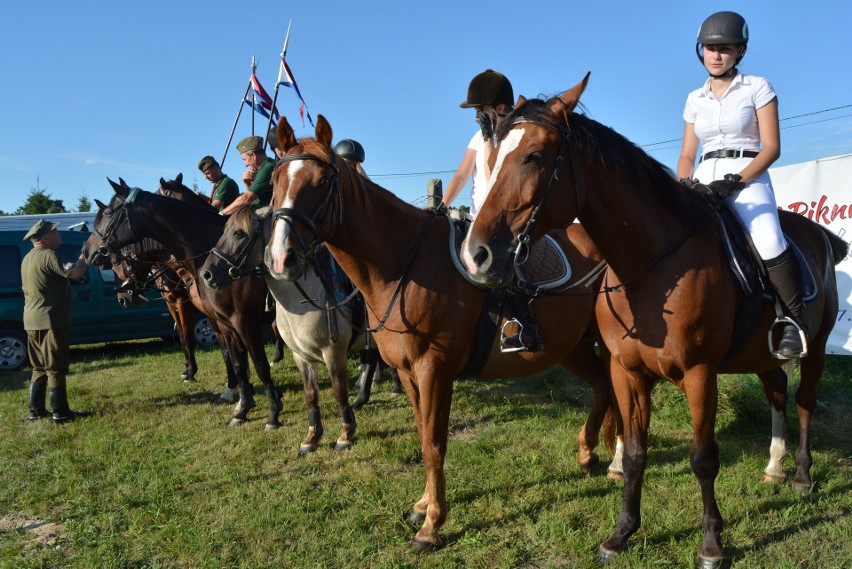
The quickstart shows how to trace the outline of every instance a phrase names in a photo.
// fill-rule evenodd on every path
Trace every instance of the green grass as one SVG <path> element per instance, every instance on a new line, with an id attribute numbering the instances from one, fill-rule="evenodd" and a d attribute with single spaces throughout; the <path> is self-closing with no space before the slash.
<path id="1" fill-rule="evenodd" d="M 450 516 L 441 533 L 448 544 L 437 553 L 415 554 L 410 545 L 414 532 L 401 517 L 422 494 L 424 482 L 420 449 L 408 399 L 392 397 L 387 379 L 379 385 L 370 404 L 358 413 L 358 443 L 348 452 L 330 450 L 341 426 L 324 369 L 321 399 L 326 432 L 322 449 L 302 460 L 296 454 L 307 427 L 301 384 L 290 358 L 272 371 L 284 394 L 283 429 L 264 433 L 265 401 L 261 396 L 248 424 L 228 429 L 231 407 L 212 404 L 224 383 L 224 367 L 218 350 L 199 352 L 199 382 L 181 383 L 182 357 L 177 346 L 153 341 L 73 348 L 69 395 L 73 407 L 96 412 L 93 416 L 66 426 L 25 422 L 28 372 L 0 374 L 0 517 L 57 523 L 52 539 L 36 539 L 31 531 L 0 530 L 0 567 L 182 567 L 342 567 L 528 567 L 595 567 L 595 550 L 614 528 L 621 497 L 621 487 L 600 474 L 586 478 L 576 467 L 576 437 L 591 401 L 584 383 L 556 369 L 525 380 L 457 382 L 446 463 Z M 787 485 L 760 482 L 768 458 L 769 414 L 758 379 L 748 376 L 722 378 L 717 434 L 723 461 L 716 492 L 726 524 L 723 538 L 735 568 L 851 567 L 852 556 L 852 358 L 833 357 L 820 387 L 818 408 L 812 429 L 814 491 L 801 497 Z M 700 492 L 687 460 L 692 431 L 683 395 L 669 384 L 655 388 L 641 530 L 630 540 L 631 548 L 610 567 L 692 567 L 702 538 Z M 791 401 L 788 424 L 791 444 L 798 441 L 798 424 Z M 795 391 L 799 371 L 792 369 L 790 393 Z M 788 476 L 793 470 L 792 455 L 786 462 Z"/>

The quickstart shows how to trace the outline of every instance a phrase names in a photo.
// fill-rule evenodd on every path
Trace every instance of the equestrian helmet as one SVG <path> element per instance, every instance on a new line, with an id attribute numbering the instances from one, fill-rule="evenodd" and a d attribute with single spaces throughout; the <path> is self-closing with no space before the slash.
<path id="1" fill-rule="evenodd" d="M 514 97 L 512 85 L 504 75 L 491 69 L 488 69 L 473 78 L 469 85 L 467 98 L 464 102 L 460 104 L 460 108 L 469 108 L 478 106 L 489 105 L 496 106 L 502 103 L 510 107 L 514 106 Z"/>
<path id="2" fill-rule="evenodd" d="M 340 141 L 335 145 L 334 150 L 336 154 L 343 158 L 360 163 L 365 162 L 365 152 L 363 146 L 355 140 L 349 139 L 345 139 Z"/>
<path id="3" fill-rule="evenodd" d="M 735 12 L 727 11 L 722 11 L 713 14 L 705 20 L 698 31 L 696 47 L 696 52 L 703 65 L 703 56 L 701 52 L 701 46 L 710 45 L 733 44 L 731 45 L 743 44 L 747 45 L 749 38 L 748 26 L 743 16 Z M 745 48 L 737 59 L 737 64 L 741 60 L 745 53 Z"/>

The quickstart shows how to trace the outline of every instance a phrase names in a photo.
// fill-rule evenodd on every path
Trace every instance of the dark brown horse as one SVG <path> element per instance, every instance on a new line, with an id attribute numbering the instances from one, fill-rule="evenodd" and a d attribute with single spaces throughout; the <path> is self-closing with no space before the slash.
<path id="1" fill-rule="evenodd" d="M 226 219 L 210 208 L 143 191 L 110 181 L 116 194 L 108 206 L 98 202 L 100 209 L 95 220 L 95 232 L 113 254 L 131 243 L 147 238 L 158 240 L 170 254 L 174 256 L 185 273 L 182 277 L 196 306 L 218 325 L 217 335 L 231 369 L 238 379 L 240 400 L 235 409 L 231 425 L 242 424 L 247 418 L 247 413 L 255 404 L 249 379 L 248 356 L 252 359 L 259 378 L 263 382 L 269 405 L 269 414 L 266 424 L 267 430 L 280 427 L 281 397 L 271 378 L 269 365 L 265 352 L 261 323 L 271 319 L 265 309 L 266 285 L 262 278 L 244 279 L 226 291 L 214 291 L 198 285 L 198 269 L 222 233 Z M 97 255 L 97 251 L 87 251 L 91 258 Z"/>
<path id="2" fill-rule="evenodd" d="M 639 528 L 641 490 L 646 463 L 652 387 L 659 377 L 671 381 L 685 393 L 693 421 L 693 441 L 689 459 L 702 493 L 704 540 L 698 554 L 702 567 L 717 567 L 725 557 L 721 539 L 723 523 L 715 498 L 715 481 L 720 465 L 714 430 L 717 407 L 717 373 L 757 373 L 773 406 L 773 440 L 768 477 L 783 477 L 786 376 L 779 367 L 783 362 L 771 357 L 766 335 L 776 315 L 772 304 L 767 302 L 747 335 L 735 346 L 736 318 L 745 297 L 725 257 L 718 222 L 704 198 L 678 184 L 668 170 L 614 131 L 573 111 L 589 77 L 563 95 L 546 102 L 520 100 L 501 131 L 488 198 L 480 210 L 463 248 L 465 263 L 475 280 L 497 286 L 512 265 L 511 252 L 520 240 L 534 240 L 549 229 L 579 219 L 610 265 L 595 312 L 602 337 L 611 354 L 611 375 L 625 429 L 624 488 L 621 512 L 614 533 L 600 546 L 599 557 L 605 561 L 626 549 L 628 538 Z M 782 229 L 801 249 L 816 280 L 817 296 L 807 307 L 807 328 L 810 332 L 809 355 L 801 360 L 801 384 L 796 396 L 801 432 L 793 487 L 800 492 L 811 488 L 809 427 L 816 400 L 816 386 L 824 369 L 826 341 L 835 321 L 838 304 L 834 267 L 847 253 L 847 244 L 830 232 L 803 217 L 781 211 Z"/>
<path id="3" fill-rule="evenodd" d="M 275 220 L 265 262 L 274 278 L 298 279 L 312 250 L 321 240 L 364 296 L 370 325 L 378 329 L 374 335 L 384 361 L 397 368 L 413 408 L 426 472 L 425 491 L 408 515 L 412 524 L 422 524 L 413 541 L 417 549 L 426 550 L 441 546 L 439 531 L 447 516 L 446 482 L 444 467 L 453 385 L 471 359 L 479 322 L 488 299 L 488 291 L 473 286 L 454 266 L 449 250 L 450 225 L 447 218 L 409 205 L 360 174 L 331 150 L 332 130 L 325 117 L 318 116 L 315 139 L 303 138 L 297 142 L 292 128 L 283 117 L 277 131 L 279 144 L 287 153 L 273 173 Z M 602 422 L 608 414 L 611 390 L 603 363 L 595 353 L 592 335 L 595 283 L 578 294 L 544 296 L 536 301 L 535 310 L 547 350 L 539 352 L 500 353 L 497 337 L 487 346 L 488 356 L 481 368 L 468 374 L 486 378 L 526 376 L 559 364 L 588 382 L 596 398 L 581 434 L 578 462 L 587 470 L 598 460 L 594 452 Z M 581 226 L 575 225 L 553 234 L 569 257 L 575 276 L 586 275 L 601 262 Z M 576 319 L 567 326 L 560 314 L 572 313 Z"/>

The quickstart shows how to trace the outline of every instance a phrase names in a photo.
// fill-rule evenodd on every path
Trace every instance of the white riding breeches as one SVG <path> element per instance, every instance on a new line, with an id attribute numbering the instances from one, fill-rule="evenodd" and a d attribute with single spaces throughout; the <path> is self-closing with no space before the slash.
<path id="1" fill-rule="evenodd" d="M 773 259 L 783 253 L 787 245 L 780 227 L 777 205 L 769 174 L 766 171 L 740 191 L 733 194 L 726 199 L 726 203 L 738 216 L 748 231 L 758 252 L 763 260 Z M 727 173 L 738 173 L 753 159 L 749 158 L 729 159 L 722 158 L 706 160 L 700 163 L 694 172 L 694 177 L 704 184 L 723 178 Z"/>

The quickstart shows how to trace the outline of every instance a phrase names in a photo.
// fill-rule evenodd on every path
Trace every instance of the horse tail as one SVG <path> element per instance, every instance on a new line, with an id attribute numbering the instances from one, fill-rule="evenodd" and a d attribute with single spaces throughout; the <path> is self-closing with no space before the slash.
<path id="1" fill-rule="evenodd" d="M 849 252 L 849 243 L 833 232 L 821 225 L 819 225 L 829 242 L 831 248 L 833 260 L 835 265 L 839 264 L 842 260 L 846 258 Z"/>
<path id="2" fill-rule="evenodd" d="M 616 444 L 616 436 L 618 433 L 618 420 L 619 416 L 617 407 L 614 402 L 612 403 L 607 410 L 602 423 L 603 440 L 605 447 L 611 455 L 614 455 Z"/>

